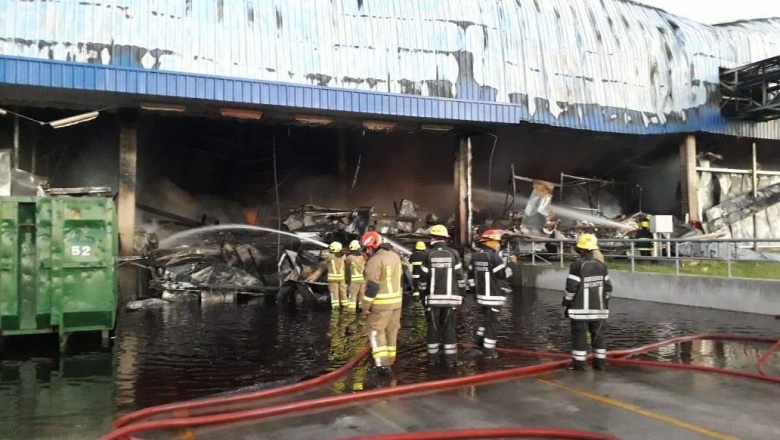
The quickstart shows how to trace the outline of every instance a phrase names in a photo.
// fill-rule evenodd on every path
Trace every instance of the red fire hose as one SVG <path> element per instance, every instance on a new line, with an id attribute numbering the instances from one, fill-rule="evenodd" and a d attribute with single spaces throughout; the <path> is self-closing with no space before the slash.
<path id="1" fill-rule="evenodd" d="M 443 390 L 525 376 L 553 370 L 568 364 L 568 354 L 511 349 L 499 349 L 503 352 L 539 357 L 556 358 L 567 357 L 566 361 L 559 361 L 470 376 L 367 391 L 356 394 L 332 396 L 279 405 L 270 407 L 204 416 L 166 419 L 135 423 L 129 426 L 124 426 L 139 419 L 166 412 L 267 398 L 311 388 L 333 380 L 344 374 L 366 356 L 368 350 L 363 351 L 339 369 L 320 377 L 294 385 L 241 395 L 170 404 L 149 408 L 126 415 L 115 422 L 115 430 L 99 440 L 113 440 L 127 438 L 130 434 L 147 431 L 217 424 L 291 414 L 297 412 L 401 395 Z M 680 337 L 632 349 L 608 352 L 608 362 L 617 365 L 670 368 L 718 373 L 776 383 L 780 383 L 780 378 L 767 375 L 762 371 L 772 352 L 780 347 L 780 342 L 775 338 L 740 335 L 705 334 Z M 760 374 L 702 366 L 624 359 L 626 357 L 660 348 L 673 343 L 687 342 L 694 340 L 709 340 L 755 342 L 776 342 L 759 360 Z M 551 429 L 509 428 L 489 429 L 452 431 L 431 431 L 426 433 L 407 433 L 360 437 L 366 439 L 426 439 L 479 438 L 545 436 L 538 433 L 548 432 L 547 438 L 560 438 L 615 439 L 602 433 Z M 424 434 L 431 437 L 420 437 Z"/>
<path id="2" fill-rule="evenodd" d="M 768 361 L 771 356 L 776 350 L 780 349 L 780 340 L 779 340 L 769 348 L 761 357 L 758 362 L 758 370 L 761 375 L 769 375 L 765 371 L 765 365 Z"/>
<path id="3" fill-rule="evenodd" d="M 366 357 L 370 350 L 366 348 L 342 366 L 331 372 L 318 377 L 294 384 L 272 389 L 246 393 L 232 396 L 210 398 L 184 402 L 178 402 L 146 408 L 126 415 L 116 420 L 113 425 L 113 429 L 118 429 L 132 422 L 167 412 L 182 411 L 219 405 L 230 404 L 254 400 L 265 399 L 307 390 L 336 380 L 345 374 Z"/>
<path id="4" fill-rule="evenodd" d="M 352 437 L 344 440 L 441 440 L 466 439 L 503 438 L 546 438 L 569 439 L 598 440 L 619 440 L 618 438 L 607 434 L 588 431 L 565 429 L 543 428 L 516 428 L 509 427 L 503 428 L 469 429 L 441 431 L 427 431 L 404 433 L 398 433 L 357 437 Z"/>
<path id="5" fill-rule="evenodd" d="M 258 420 L 264 418 L 289 414 L 302 411 L 324 408 L 383 398 L 434 391 L 439 391 L 471 385 L 483 384 L 504 379 L 531 375 L 553 370 L 567 365 L 569 361 L 559 361 L 464 377 L 419 383 L 389 388 L 377 389 L 354 394 L 331 396 L 278 405 L 273 407 L 239 411 L 229 413 L 187 418 L 177 418 L 135 423 L 113 431 L 100 438 L 100 440 L 119 440 L 137 432 L 199 426 L 221 423 L 236 422 L 249 419 Z"/>

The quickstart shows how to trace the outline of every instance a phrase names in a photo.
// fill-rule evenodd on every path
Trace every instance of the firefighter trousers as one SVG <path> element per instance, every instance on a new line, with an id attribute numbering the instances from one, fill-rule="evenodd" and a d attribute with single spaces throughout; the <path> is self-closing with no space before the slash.
<path id="1" fill-rule="evenodd" d="M 348 303 L 347 292 L 347 287 L 345 282 L 342 281 L 338 282 L 328 282 L 328 288 L 330 293 L 331 299 L 331 307 L 335 309 L 341 307 L 339 306 L 347 307 Z"/>
<path id="2" fill-rule="evenodd" d="M 348 299 L 347 306 L 350 311 L 356 311 L 357 307 L 360 307 L 362 300 L 366 287 L 366 283 L 362 281 L 358 282 L 351 282 L 348 287 Z"/>
<path id="3" fill-rule="evenodd" d="M 452 307 L 430 307 L 426 313 L 427 323 L 427 351 L 430 358 L 438 357 L 443 348 L 444 357 L 446 361 L 454 361 L 457 355 L 456 313 L 456 309 Z"/>
<path id="4" fill-rule="evenodd" d="M 500 309 L 501 308 L 488 306 L 482 306 L 483 321 L 483 325 L 479 327 L 476 332 L 476 337 L 477 345 L 488 350 L 494 350 L 496 346 L 498 330 L 498 320 Z"/>
<path id="5" fill-rule="evenodd" d="M 396 357 L 398 332 L 401 326 L 400 322 L 402 308 L 398 308 L 390 310 L 372 310 L 368 316 L 367 321 L 369 328 L 369 340 L 371 345 L 374 362 L 377 367 L 387 367 L 393 365 Z"/>
<path id="6" fill-rule="evenodd" d="M 602 360 L 606 359 L 606 344 L 604 335 L 606 328 L 606 320 L 572 320 L 571 319 L 572 344 L 572 357 L 574 361 L 582 363 L 586 361 L 588 350 L 587 334 L 590 333 L 591 341 L 594 353 L 594 360 Z"/>

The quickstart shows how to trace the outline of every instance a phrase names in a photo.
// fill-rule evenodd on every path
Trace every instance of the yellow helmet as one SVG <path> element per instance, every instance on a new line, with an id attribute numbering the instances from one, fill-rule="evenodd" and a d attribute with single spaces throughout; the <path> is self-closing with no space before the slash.
<path id="1" fill-rule="evenodd" d="M 641 227 L 645 228 L 649 228 L 650 222 L 646 220 L 643 220 L 641 223 Z"/>
<path id="2" fill-rule="evenodd" d="M 437 224 L 432 227 L 430 231 L 430 235 L 440 237 L 449 237 L 449 234 L 447 229 L 445 225 Z"/>
<path id="3" fill-rule="evenodd" d="M 576 247 L 583 250 L 598 250 L 598 241 L 595 235 L 591 234 L 583 234 L 577 239 Z"/>
<path id="4" fill-rule="evenodd" d="M 426 249 L 426 246 L 424 242 L 420 241 L 417 241 L 415 245 L 415 249 L 421 251 Z"/>
<path id="5" fill-rule="evenodd" d="M 332 242 L 329 247 L 331 253 L 338 253 L 342 251 L 343 247 L 341 243 L 339 242 Z"/>
<path id="6" fill-rule="evenodd" d="M 360 244 L 358 240 L 352 240 L 349 244 L 348 248 L 352 251 L 356 251 L 360 249 Z"/>

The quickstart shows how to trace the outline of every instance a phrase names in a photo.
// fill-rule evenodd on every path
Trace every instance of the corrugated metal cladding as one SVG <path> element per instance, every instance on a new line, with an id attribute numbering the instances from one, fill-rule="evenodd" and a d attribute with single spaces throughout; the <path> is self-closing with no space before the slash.
<path id="1" fill-rule="evenodd" d="M 631 133 L 660 133 L 702 131 L 762 138 L 780 138 L 780 122 L 757 124 L 725 121 L 719 116 L 718 68 L 737 66 L 780 54 L 780 18 L 709 27 L 624 0 L 58 0 L 0 0 L 0 55 L 108 65 L 116 72 L 138 69 L 187 73 L 170 87 L 187 87 L 192 74 L 247 79 L 246 85 L 279 82 L 298 85 L 314 98 L 323 88 L 355 90 L 393 107 L 398 95 L 425 95 L 419 117 L 441 116 L 435 108 L 477 104 L 488 114 L 456 119 L 507 122 L 525 121 L 590 130 Z M 395 108 L 367 109 L 369 113 L 400 115 L 405 112 Z M 165 96 L 187 96 L 191 91 L 166 90 Z M 250 97 L 235 97 L 237 102 L 257 102 Z M 306 107 L 319 108 L 312 101 Z"/>

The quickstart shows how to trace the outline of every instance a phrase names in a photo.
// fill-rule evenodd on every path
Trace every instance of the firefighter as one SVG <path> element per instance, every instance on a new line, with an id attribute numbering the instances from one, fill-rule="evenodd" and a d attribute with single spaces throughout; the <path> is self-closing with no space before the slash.
<path id="1" fill-rule="evenodd" d="M 444 225 L 435 225 L 430 229 L 431 241 L 431 249 L 427 252 L 421 268 L 422 274 L 420 281 L 420 288 L 426 310 L 427 326 L 427 348 L 429 364 L 433 365 L 438 362 L 443 341 L 444 359 L 446 366 L 455 366 L 457 358 L 456 310 L 462 303 L 466 284 L 461 260 L 457 252 L 445 244 L 450 235 Z"/>
<path id="2" fill-rule="evenodd" d="M 420 298 L 420 289 L 419 285 L 422 272 L 422 265 L 426 252 L 426 246 L 424 242 L 418 241 L 415 245 L 415 249 L 409 258 L 409 260 L 412 266 L 412 279 L 413 298 L 415 302 L 419 302 Z"/>
<path id="3" fill-rule="evenodd" d="M 402 299 L 402 288 L 401 284 L 402 270 L 400 257 L 392 249 L 390 244 L 384 243 L 380 235 L 374 231 L 369 231 L 362 236 L 360 242 L 368 258 L 365 267 L 364 275 L 366 283 L 366 288 L 361 307 L 364 314 L 368 315 L 369 337 L 375 366 L 368 372 L 373 376 L 380 375 L 386 376 L 391 374 L 391 369 L 396 357 L 397 347 L 397 337 L 400 326 Z"/>
<path id="4" fill-rule="evenodd" d="M 653 250 L 653 241 L 654 237 L 652 233 L 649 228 L 649 222 L 647 219 L 643 219 L 640 224 L 641 228 L 637 232 L 634 239 L 637 239 L 636 247 L 639 251 L 642 257 L 651 257 Z"/>
<path id="5" fill-rule="evenodd" d="M 591 234 L 583 234 L 577 239 L 576 250 L 580 254 L 580 258 L 571 264 L 569 274 L 566 281 L 566 291 L 562 304 L 564 308 L 564 316 L 570 319 L 572 338 L 572 353 L 573 363 L 566 369 L 580 371 L 586 371 L 586 357 L 588 353 L 587 335 L 589 332 L 594 352 L 593 368 L 599 370 L 605 369 L 606 361 L 606 345 L 604 337 L 604 333 L 609 312 L 608 304 L 612 290 L 612 286 L 606 265 L 594 258 L 593 251 L 598 249 L 597 238 Z"/>
<path id="6" fill-rule="evenodd" d="M 497 339 L 499 310 L 505 303 L 506 295 L 513 291 L 506 280 L 512 276 L 512 271 L 508 267 L 499 253 L 502 235 L 498 230 L 487 230 L 480 236 L 476 251 L 473 253 L 469 269 L 469 285 L 475 292 L 477 303 L 483 308 L 483 325 L 478 328 L 476 332 L 477 345 L 481 347 L 485 358 L 494 358 L 498 356 L 495 350 Z"/>
<path id="7" fill-rule="evenodd" d="M 345 259 L 343 253 L 343 248 L 341 242 L 332 242 L 329 246 L 330 254 L 327 260 L 327 277 L 328 287 L 331 298 L 331 306 L 333 310 L 340 310 L 341 307 L 347 307 L 347 290 L 345 274 Z"/>
<path id="8" fill-rule="evenodd" d="M 350 312 L 355 312 L 360 305 L 366 288 L 364 277 L 365 259 L 360 251 L 360 242 L 357 240 L 352 240 L 348 247 L 350 254 L 346 257 L 345 261 L 347 268 L 346 272 L 348 280 L 348 296 L 347 307 Z"/>

